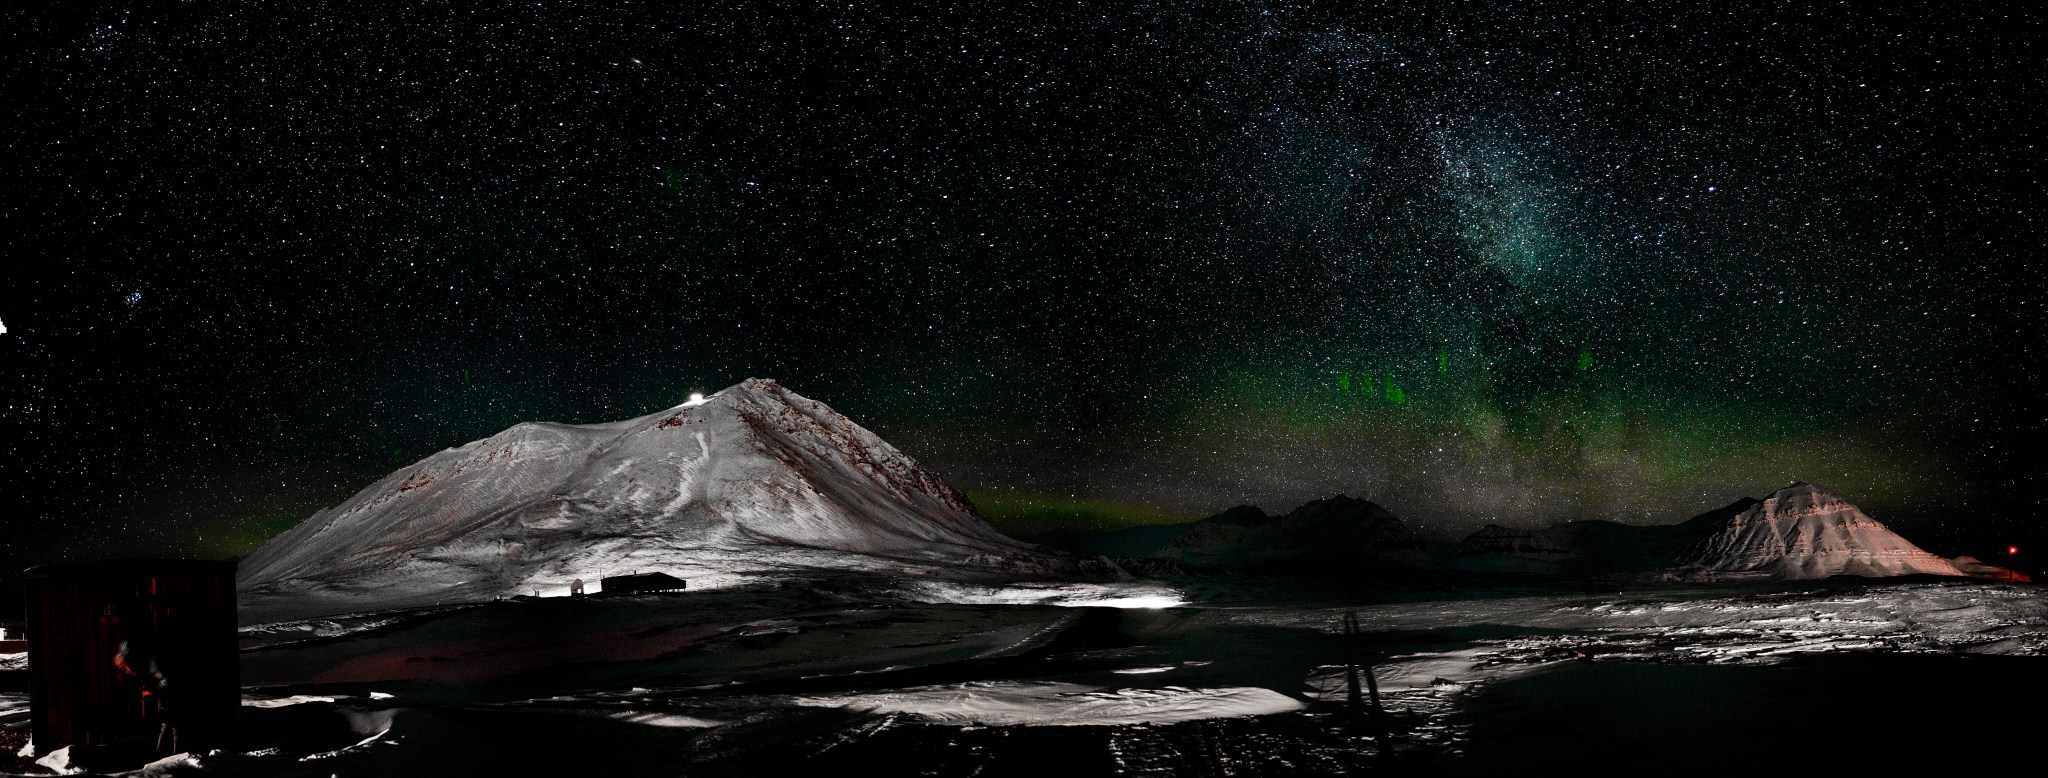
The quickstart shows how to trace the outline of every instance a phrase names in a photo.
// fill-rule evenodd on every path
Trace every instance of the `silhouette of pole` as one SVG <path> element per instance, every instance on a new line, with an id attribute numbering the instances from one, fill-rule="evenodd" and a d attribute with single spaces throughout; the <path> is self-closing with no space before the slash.
<path id="1" fill-rule="evenodd" d="M 1358 665 L 1354 662 L 1346 664 L 1347 686 L 1347 708 L 1355 714 L 1363 710 L 1363 703 Z M 1344 633 L 1348 638 L 1354 638 L 1358 633 L 1355 612 L 1347 611 L 1343 621 Z"/>
<path id="2" fill-rule="evenodd" d="M 1365 701 L 1369 700 L 1376 744 L 1382 756 L 1391 756 L 1393 752 L 1390 734 L 1390 724 L 1383 707 L 1374 672 L 1370 663 L 1365 663 L 1362 671 L 1365 695 L 1362 700 L 1360 684 L 1361 669 L 1360 662 L 1347 662 L 1347 707 L 1355 714 L 1361 712 Z M 1361 632 L 1355 611 L 1347 611 L 1343 621 L 1346 637 L 1356 638 Z M 1356 644 L 1356 639 L 1347 642 Z"/>
<path id="3" fill-rule="evenodd" d="M 1384 717 L 1384 711 L 1374 672 L 1369 664 L 1365 667 L 1365 678 L 1372 708 L 1376 716 Z"/>
<path id="4" fill-rule="evenodd" d="M 1360 667 L 1357 662 L 1347 663 L 1348 701 L 1353 710 L 1359 709 L 1362 702 L 1360 692 Z M 1363 672 L 1365 688 L 1369 696 L 1371 708 L 1375 715 L 1383 715 L 1384 711 L 1376 681 L 1371 665 L 1367 662 Z M 1361 632 L 1355 611 L 1347 611 L 1344 622 L 1345 635 L 1356 638 Z"/>

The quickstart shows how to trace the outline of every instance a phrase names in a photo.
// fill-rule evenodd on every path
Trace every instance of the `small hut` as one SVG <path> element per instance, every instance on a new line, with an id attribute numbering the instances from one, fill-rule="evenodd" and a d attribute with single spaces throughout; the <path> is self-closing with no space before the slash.
<path id="1" fill-rule="evenodd" d="M 603 577 L 602 581 L 601 592 L 607 594 L 665 592 L 683 591 L 687 586 L 687 582 L 683 579 L 661 572 L 640 573 L 636 572 L 632 574 Z"/>
<path id="2" fill-rule="evenodd" d="M 235 561 L 133 559 L 33 567 L 24 572 L 32 740 L 40 753 L 67 746 L 106 746 L 126 751 L 195 752 L 227 746 L 240 710 Z"/>

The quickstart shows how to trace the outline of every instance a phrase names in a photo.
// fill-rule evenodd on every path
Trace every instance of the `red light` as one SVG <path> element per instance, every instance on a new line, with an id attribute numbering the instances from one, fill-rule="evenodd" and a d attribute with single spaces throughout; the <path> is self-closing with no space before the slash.
<path id="1" fill-rule="evenodd" d="M 2008 548 L 2008 555 L 2015 555 L 2018 553 L 2018 549 L 2016 545 L 2009 545 Z"/>

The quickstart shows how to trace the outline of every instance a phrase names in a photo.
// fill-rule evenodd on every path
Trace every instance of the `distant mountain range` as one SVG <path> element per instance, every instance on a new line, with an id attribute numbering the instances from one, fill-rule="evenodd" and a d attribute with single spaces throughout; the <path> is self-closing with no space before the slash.
<path id="1" fill-rule="evenodd" d="M 1840 496 L 1812 484 L 1795 483 L 1761 500 L 1744 500 L 1673 526 L 1635 526 L 1599 521 L 1570 522 L 1536 530 L 1486 526 L 1454 547 L 1432 549 L 1382 506 L 1343 495 L 1317 500 L 1275 517 L 1246 504 L 1197 521 L 1096 533 L 1061 532 L 1038 539 L 1065 552 L 1011 538 L 990 526 L 964 497 L 908 456 L 824 404 L 798 395 L 770 380 L 750 379 L 720 392 L 632 420 L 586 425 L 527 423 L 405 467 L 271 540 L 242 562 L 238 584 L 250 614 L 302 615 L 487 599 L 541 591 L 562 592 L 577 578 L 594 591 L 602 576 L 624 572 L 663 572 L 686 579 L 696 588 L 724 586 L 779 572 L 845 570 L 986 580 L 997 578 L 1111 579 L 1129 577 L 1110 557 L 1124 558 L 1141 571 L 1177 567 L 1399 574 L 1427 569 L 1494 570 L 1711 581 L 1921 574 L 2013 578 L 2011 571 L 1970 559 L 1944 560 L 1914 546 Z"/>
<path id="2" fill-rule="evenodd" d="M 250 608 L 286 610 L 362 610 L 565 590 L 571 581 L 630 571 L 671 573 L 698 587 L 732 583 L 767 571 L 819 569 L 875 570 L 934 575 L 1114 578 L 1122 572 L 1105 560 L 1078 557 L 1019 542 L 990 527 L 963 495 L 874 434 L 820 402 L 804 398 L 771 380 L 751 379 L 715 394 L 632 420 L 588 425 L 528 423 L 407 466 L 271 540 L 241 563 L 239 586 Z"/>
<path id="3" fill-rule="evenodd" d="M 1133 527 L 1107 532 L 1054 532 L 1034 538 L 1050 546 L 1111 557 L 1168 559 L 1200 567 L 1240 569 L 1343 559 L 1369 563 L 1375 569 L 1407 570 L 1430 566 L 1423 542 L 1387 510 L 1373 502 L 1341 495 L 1310 502 L 1280 516 L 1270 516 L 1256 506 L 1242 505 L 1194 522 Z"/>
<path id="4" fill-rule="evenodd" d="M 1935 556 L 1899 536 L 1841 496 L 1813 484 L 1798 481 L 1760 500 L 1746 498 L 1677 524 L 1640 526 L 1606 521 L 1572 521 L 1534 530 L 1487 525 L 1453 546 L 1431 548 L 1380 505 L 1342 495 L 1315 501 L 1275 518 L 1252 506 L 1240 506 L 1194 522 L 1136 527 L 1101 533 L 1057 532 L 1035 538 L 1049 546 L 1133 560 L 1164 560 L 1195 568 L 1336 571 L 1327 564 L 1341 562 L 1347 575 L 1434 569 L 1697 581 L 1802 580 L 1844 575 L 1882 577 L 1918 574 L 2020 580 L 2025 576 L 1967 557 L 1951 560 Z"/>
<path id="5" fill-rule="evenodd" d="M 1676 525 L 1634 526 L 1600 521 L 1568 522 L 1537 530 L 1512 529 L 1489 525 L 1457 544 L 1457 555 L 1467 566 L 1582 575 L 1635 575 L 1691 581 L 1808 580 L 1842 575 L 1884 577 L 1916 574 L 2023 580 L 2019 574 L 1969 558 L 1949 560 L 1925 551 L 1883 525 L 1842 496 L 1812 483 L 1796 482 L 1760 500 L 1746 498 Z"/>

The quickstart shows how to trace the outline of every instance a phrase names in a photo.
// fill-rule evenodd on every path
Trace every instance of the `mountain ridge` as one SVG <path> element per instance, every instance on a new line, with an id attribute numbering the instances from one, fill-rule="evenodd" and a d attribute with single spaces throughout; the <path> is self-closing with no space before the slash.
<path id="1" fill-rule="evenodd" d="M 1367 500 L 1337 494 L 1311 501 L 1283 514 L 1273 515 L 1254 505 L 1237 505 L 1207 517 L 1185 522 L 1130 527 L 1103 533 L 1057 532 L 1036 536 L 1040 542 L 1076 551 L 1132 559 L 1156 558 L 1210 568 L 1254 568 L 1302 562 L 1338 560 L 1369 563 L 1375 571 L 1420 569 L 1429 565 L 1422 543 L 1401 521 L 1384 508 Z"/>
<path id="2" fill-rule="evenodd" d="M 1805 580 L 1844 575 L 1879 577 L 1919 574 L 1969 577 L 1950 561 L 1923 550 L 1877 521 L 1841 495 L 1808 482 L 1796 481 L 1714 525 L 1687 551 L 1677 570 L 1686 577 L 1713 579 L 1760 577 L 1781 580 Z"/>
<path id="3" fill-rule="evenodd" d="M 803 397 L 768 379 L 749 379 L 710 396 L 630 419 L 581 425 L 532 421 L 429 456 L 380 479 L 337 506 L 323 509 L 258 549 L 243 562 L 238 587 L 256 601 L 293 597 L 341 597 L 368 606 L 496 597 L 558 587 L 620 569 L 659 570 L 692 580 L 692 586 L 732 584 L 763 571 L 782 569 L 942 570 L 965 575 L 1117 577 L 1107 561 L 1079 559 L 1010 538 L 989 525 L 962 494 L 906 454 L 823 403 Z"/>

